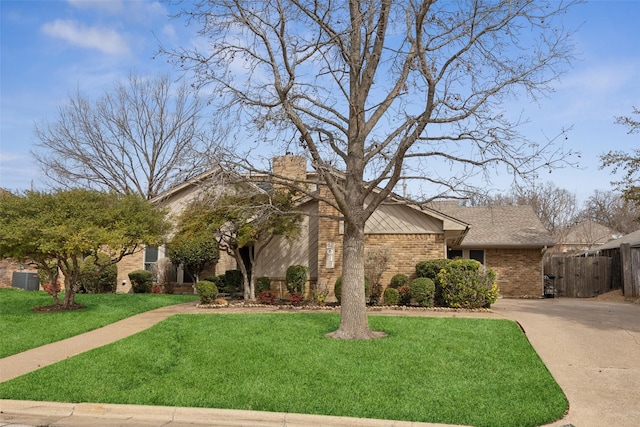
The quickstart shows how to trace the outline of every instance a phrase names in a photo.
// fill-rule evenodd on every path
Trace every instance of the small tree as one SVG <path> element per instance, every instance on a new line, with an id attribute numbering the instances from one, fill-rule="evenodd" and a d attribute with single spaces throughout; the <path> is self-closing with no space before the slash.
<path id="1" fill-rule="evenodd" d="M 179 222 L 179 228 L 177 232 L 166 246 L 168 256 L 171 260 L 173 264 L 177 266 L 182 265 L 185 271 L 194 279 L 194 283 L 199 282 L 201 273 L 206 269 L 215 266 L 219 259 L 219 251 L 217 242 L 213 236 L 212 230 L 207 230 L 207 226 L 196 222 L 187 209 L 182 215 Z"/>
<path id="2" fill-rule="evenodd" d="M 202 225 L 201 230 L 208 235 L 215 238 L 219 248 L 234 258 L 244 278 L 244 300 L 255 300 L 255 278 L 250 273 L 265 247 L 278 235 L 290 240 L 299 234 L 301 215 L 295 213 L 293 194 L 287 191 L 267 191 L 249 183 L 240 183 L 235 190 L 221 194 L 214 189 L 208 194 L 191 204 L 187 209 L 194 221 Z M 246 264 L 243 251 L 248 255 Z"/>
<path id="3" fill-rule="evenodd" d="M 28 191 L 19 196 L 3 193 L 0 198 L 0 258 L 13 258 L 22 262 L 35 264 L 40 268 L 49 268 L 49 263 L 54 262 L 65 277 L 65 293 L 62 305 L 65 309 L 75 306 L 75 296 L 83 276 L 80 266 L 84 257 L 90 255 L 96 256 L 96 270 L 90 274 L 95 274 L 120 261 L 123 257 L 134 253 L 144 244 L 157 245 L 168 229 L 163 212 L 155 209 L 140 196 L 131 194 L 125 195 L 88 190 L 75 189 L 71 190 L 57 190 L 50 193 Z M 97 258 L 97 253 L 104 253 L 107 257 Z"/>
<path id="4" fill-rule="evenodd" d="M 382 295 L 382 289 L 383 287 L 381 282 L 382 276 L 387 269 L 392 257 L 392 253 L 390 248 L 371 248 L 365 250 L 365 276 L 370 279 L 371 287 L 371 292 L 369 298 L 369 302 L 372 304 L 376 304 L 379 302 Z"/>

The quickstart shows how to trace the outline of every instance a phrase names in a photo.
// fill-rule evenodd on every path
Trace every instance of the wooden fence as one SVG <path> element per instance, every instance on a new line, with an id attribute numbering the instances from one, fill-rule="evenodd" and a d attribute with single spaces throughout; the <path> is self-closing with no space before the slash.
<path id="1" fill-rule="evenodd" d="M 544 260 L 544 273 L 548 278 L 554 289 L 554 295 L 570 297 L 592 297 L 620 288 L 620 281 L 614 278 L 620 275 L 620 267 L 613 257 L 600 256 L 586 257 L 556 256 L 550 256 Z"/>

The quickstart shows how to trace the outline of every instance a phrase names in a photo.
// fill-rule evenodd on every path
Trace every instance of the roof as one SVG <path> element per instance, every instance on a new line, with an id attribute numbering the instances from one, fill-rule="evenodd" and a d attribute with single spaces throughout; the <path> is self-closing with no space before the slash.
<path id="1" fill-rule="evenodd" d="M 511 247 L 532 248 L 551 246 L 555 243 L 550 233 L 544 227 L 531 206 L 509 206 L 471 207 L 459 206 L 456 202 L 432 203 L 432 208 L 470 224 L 470 229 L 460 247 L 465 248 Z"/>
<path id="2" fill-rule="evenodd" d="M 602 244 L 621 236 L 610 228 L 590 220 L 586 220 L 571 227 L 564 238 L 564 244 L 578 245 L 589 244 L 587 245 Z"/>
<path id="3" fill-rule="evenodd" d="M 630 244 L 631 247 L 640 247 L 640 229 L 638 231 L 631 233 L 617 239 L 611 241 L 595 248 L 593 251 L 599 251 L 609 249 L 613 249 L 620 248 L 621 244 Z"/>

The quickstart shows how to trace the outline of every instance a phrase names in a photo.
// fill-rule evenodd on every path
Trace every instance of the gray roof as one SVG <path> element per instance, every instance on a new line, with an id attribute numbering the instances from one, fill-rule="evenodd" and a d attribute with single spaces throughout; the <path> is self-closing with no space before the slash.
<path id="1" fill-rule="evenodd" d="M 592 250 L 592 252 L 604 250 L 609 249 L 614 249 L 618 248 L 625 243 L 629 244 L 633 247 L 640 247 L 640 230 L 636 231 L 597 247 Z"/>
<path id="2" fill-rule="evenodd" d="M 503 206 L 481 207 L 468 207 L 460 206 L 455 203 L 446 202 L 431 204 L 432 208 L 470 224 L 470 230 L 460 246 L 462 248 L 518 247 L 523 248 L 532 248 L 548 246 L 553 246 L 555 242 L 551 235 L 544 227 L 531 206 Z"/>

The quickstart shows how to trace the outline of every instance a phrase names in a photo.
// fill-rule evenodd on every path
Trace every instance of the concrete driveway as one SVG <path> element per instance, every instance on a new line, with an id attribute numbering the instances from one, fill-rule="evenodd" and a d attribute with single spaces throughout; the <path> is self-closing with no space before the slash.
<path id="1" fill-rule="evenodd" d="M 495 313 L 520 323 L 533 346 L 567 396 L 570 405 L 569 414 L 562 420 L 549 425 L 553 426 L 600 427 L 604 426 L 627 427 L 640 427 L 640 304 L 599 301 L 595 299 L 560 299 L 527 300 L 501 299 L 492 307 Z"/>

